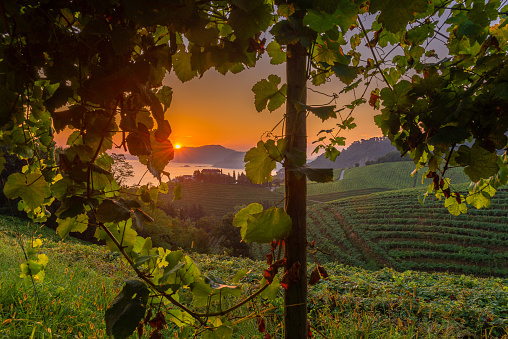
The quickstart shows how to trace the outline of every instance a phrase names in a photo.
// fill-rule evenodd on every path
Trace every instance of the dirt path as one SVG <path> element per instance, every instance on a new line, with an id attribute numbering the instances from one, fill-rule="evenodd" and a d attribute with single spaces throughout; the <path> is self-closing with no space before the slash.
<path id="1" fill-rule="evenodd" d="M 341 173 L 338 180 L 340 180 L 338 181 L 342 180 L 345 172 L 345 169 L 342 169 Z"/>

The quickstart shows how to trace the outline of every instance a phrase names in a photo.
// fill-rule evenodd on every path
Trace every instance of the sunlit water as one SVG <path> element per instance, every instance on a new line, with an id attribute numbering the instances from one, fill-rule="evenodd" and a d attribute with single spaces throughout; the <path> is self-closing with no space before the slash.
<path id="1" fill-rule="evenodd" d="M 156 185 L 158 184 L 158 180 L 151 174 L 147 170 L 146 166 L 142 164 L 137 160 L 126 160 L 133 168 L 135 173 L 134 177 L 126 179 L 126 184 L 130 186 L 140 183 L 142 185 L 149 183 Z M 165 168 L 165 172 L 166 171 L 170 173 L 170 178 L 173 179 L 178 176 L 187 175 L 192 175 L 195 170 L 211 169 L 215 167 L 209 164 L 183 163 L 170 162 Z M 237 176 L 241 172 L 246 172 L 241 169 L 236 169 L 222 168 L 223 174 L 228 174 L 233 175 L 234 170 Z M 162 180 L 167 182 L 167 177 L 164 176 Z"/>

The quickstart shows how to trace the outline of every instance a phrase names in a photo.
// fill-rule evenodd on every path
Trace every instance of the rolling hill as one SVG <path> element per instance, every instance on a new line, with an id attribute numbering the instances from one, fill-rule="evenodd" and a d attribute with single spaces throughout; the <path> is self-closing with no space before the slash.
<path id="1" fill-rule="evenodd" d="M 486 276 L 508 276 L 508 190 L 499 191 L 493 199 L 491 208 L 479 210 L 470 209 L 466 215 L 452 216 L 443 205 L 443 201 L 428 199 L 422 206 L 415 197 L 422 193 L 422 189 L 406 189 L 341 199 L 335 202 L 313 205 L 308 212 L 309 241 L 314 240 L 319 248 L 328 254 L 317 254 L 322 261 L 331 261 L 369 268 L 392 267 L 399 271 L 412 270 L 435 271 L 445 271 L 462 274 L 472 274 Z"/>

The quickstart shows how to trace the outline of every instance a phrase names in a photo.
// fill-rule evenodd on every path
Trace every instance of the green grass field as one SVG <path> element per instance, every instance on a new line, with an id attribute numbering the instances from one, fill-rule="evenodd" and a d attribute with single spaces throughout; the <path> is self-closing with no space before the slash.
<path id="1" fill-rule="evenodd" d="M 411 177 L 411 174 L 416 166 L 411 162 L 394 162 L 390 163 L 384 163 L 367 166 L 349 168 L 345 170 L 343 180 L 338 180 L 342 169 L 334 169 L 334 177 L 335 181 L 330 183 L 310 183 L 308 186 L 308 193 L 309 199 L 322 195 L 350 192 L 360 192 L 364 190 L 378 191 L 397 190 L 409 188 L 426 187 L 431 183 L 431 179 L 425 179 L 423 185 L 421 178 L 423 170 Z M 469 182 L 468 177 L 463 173 L 461 169 L 450 169 L 447 174 L 450 178 L 452 184 L 456 184 Z"/>
<path id="2" fill-rule="evenodd" d="M 353 267 L 329 263 L 324 265 L 330 277 L 309 288 L 309 317 L 313 338 L 500 338 L 507 334 L 508 312 L 508 280 L 498 278 L 481 278 L 440 273 L 397 272 L 386 268 L 375 272 Z M 70 239 L 60 243 L 52 230 L 36 227 L 36 234 L 24 221 L 0 216 L 0 338 L 105 338 L 104 312 L 121 287 L 123 280 L 132 278 L 128 269 L 116 258 L 103 248 Z M 261 315 L 266 321 L 266 329 L 272 338 L 281 338 L 282 293 L 273 301 L 257 301 L 239 310 L 234 321 L 236 331 L 233 338 L 263 338 L 264 334 L 257 331 L 255 315 Z M 203 273 L 216 275 L 229 283 L 237 270 L 247 268 L 252 270 L 246 277 L 245 284 L 256 284 L 266 263 L 224 256 L 210 256 L 191 253 Z M 17 240 L 26 241 L 34 237 L 43 238 L 43 250 L 50 258 L 44 283 L 36 284 L 37 292 L 19 277 L 19 266 L 24 257 Z M 174 338 L 174 331 L 168 328 L 162 333 L 165 338 Z M 146 330 L 143 339 L 148 336 Z M 309 271 L 314 267 L 310 264 Z"/>

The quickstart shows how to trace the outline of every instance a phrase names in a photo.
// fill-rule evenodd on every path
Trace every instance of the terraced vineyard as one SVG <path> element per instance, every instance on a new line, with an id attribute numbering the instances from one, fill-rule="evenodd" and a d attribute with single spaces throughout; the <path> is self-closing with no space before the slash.
<path id="1" fill-rule="evenodd" d="M 273 192 L 266 188 L 237 185 L 225 185 L 212 183 L 190 182 L 184 182 L 182 185 L 182 199 L 172 203 L 173 196 L 172 191 L 175 183 L 169 183 L 170 192 L 166 195 L 159 195 L 159 204 L 172 204 L 177 208 L 193 205 L 201 205 L 204 211 L 209 215 L 221 216 L 235 211 L 234 206 L 247 205 L 254 202 L 261 203 L 265 202 L 274 203 L 282 201 L 284 196 L 283 193 Z"/>
<path id="2" fill-rule="evenodd" d="M 332 255 L 320 253 L 316 254 L 321 261 L 333 261 L 370 268 L 389 266 L 401 271 L 408 270 L 443 271 L 465 274 L 508 276 L 508 190 L 498 192 L 493 199 L 491 208 L 479 210 L 470 209 L 466 215 L 454 216 L 449 214 L 442 201 L 429 200 L 423 205 L 419 204 L 416 197 L 421 190 L 409 189 L 344 199 L 331 203 L 315 205 L 310 208 L 308 216 L 309 232 L 309 240 L 315 240 L 319 248 Z"/>

